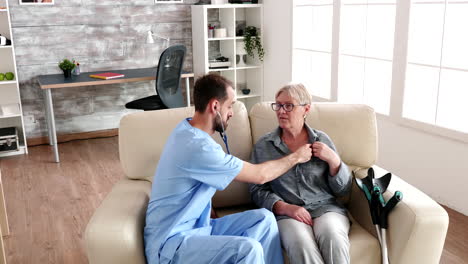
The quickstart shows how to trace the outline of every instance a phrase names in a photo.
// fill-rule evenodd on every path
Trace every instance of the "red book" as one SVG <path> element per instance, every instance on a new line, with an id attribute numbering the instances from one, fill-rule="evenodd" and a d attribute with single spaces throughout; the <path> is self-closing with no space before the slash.
<path id="1" fill-rule="evenodd" d="M 102 73 L 89 75 L 89 77 L 101 79 L 106 79 L 104 80 L 118 78 L 124 77 L 124 74 L 115 73 L 109 72 L 105 72 L 107 73 Z"/>

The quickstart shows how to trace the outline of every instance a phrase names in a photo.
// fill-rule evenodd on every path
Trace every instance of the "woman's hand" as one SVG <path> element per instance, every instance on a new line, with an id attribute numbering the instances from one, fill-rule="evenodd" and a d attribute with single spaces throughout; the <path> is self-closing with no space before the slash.
<path id="1" fill-rule="evenodd" d="M 295 205 L 286 203 L 282 201 L 279 201 L 274 204 L 274 208 L 273 209 L 276 214 L 281 215 L 286 215 L 298 221 L 312 226 L 313 225 L 313 221 L 311 216 L 309 212 L 304 208 L 300 206 Z"/>
<path id="2" fill-rule="evenodd" d="M 313 156 L 314 156 L 328 163 L 328 164 L 330 168 L 330 175 L 335 176 L 338 171 L 340 167 L 341 161 L 341 160 L 334 150 L 333 150 L 327 145 L 321 142 L 315 141 L 312 145 Z"/>

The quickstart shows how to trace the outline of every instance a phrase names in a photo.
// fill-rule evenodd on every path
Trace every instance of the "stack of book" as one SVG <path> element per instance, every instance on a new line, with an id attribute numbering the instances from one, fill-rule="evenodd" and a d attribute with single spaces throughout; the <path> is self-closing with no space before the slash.
<path id="1" fill-rule="evenodd" d="M 124 77 L 124 74 L 115 73 L 109 72 L 105 72 L 107 73 L 102 73 L 89 75 L 89 77 L 95 78 L 102 79 L 106 80 L 111 79 Z"/>

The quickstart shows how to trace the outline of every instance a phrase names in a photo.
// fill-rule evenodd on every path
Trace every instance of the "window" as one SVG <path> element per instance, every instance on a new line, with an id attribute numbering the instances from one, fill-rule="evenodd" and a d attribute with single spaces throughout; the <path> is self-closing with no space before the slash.
<path id="1" fill-rule="evenodd" d="M 390 108 L 390 98 L 392 78 L 392 68 L 395 16 L 395 10 L 396 6 L 395 1 L 388 1 L 384 2 L 374 1 L 367 3 L 367 1 L 361 1 L 343 0 L 340 12 L 339 60 L 338 81 L 338 102 L 355 103 L 363 103 L 372 106 L 377 112 L 388 115 Z"/>
<path id="2" fill-rule="evenodd" d="M 294 40 L 293 61 L 293 79 L 298 82 L 302 82 L 309 89 L 312 94 L 326 99 L 330 99 L 331 67 L 332 39 L 333 1 L 322 1 L 298 1 L 294 9 L 294 29 L 293 36 Z"/>
<path id="3" fill-rule="evenodd" d="M 335 1 L 318 0 L 314 1 L 294 0 L 293 18 L 293 80 L 305 83 L 315 98 L 348 103 L 363 103 L 372 107 L 379 113 L 398 123 L 455 138 L 468 142 L 468 90 L 468 35 L 465 30 L 468 23 L 468 0 L 347 0 Z"/>
<path id="4" fill-rule="evenodd" d="M 411 6 L 409 27 L 407 65 L 403 107 L 403 117 L 463 132 L 468 132 L 468 105 L 465 101 L 468 97 L 468 36 L 465 31 L 468 23 L 468 2 L 450 1 L 435 1 L 427 2 L 413 1 Z"/>

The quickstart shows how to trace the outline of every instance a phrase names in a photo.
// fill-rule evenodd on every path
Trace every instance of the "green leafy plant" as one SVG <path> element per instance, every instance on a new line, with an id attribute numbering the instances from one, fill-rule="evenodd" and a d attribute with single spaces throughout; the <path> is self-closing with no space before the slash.
<path id="1" fill-rule="evenodd" d="M 244 31 L 244 48 L 248 55 L 254 58 L 255 54 L 254 55 L 254 50 L 256 50 L 258 54 L 260 61 L 264 61 L 263 60 L 265 53 L 262 45 L 260 36 L 258 35 L 257 28 L 253 26 L 247 26 Z"/>
<path id="2" fill-rule="evenodd" d="M 71 70 L 75 68 L 75 64 L 73 63 L 69 60 L 67 59 L 62 60 L 64 61 L 59 62 L 59 63 L 58 67 L 64 71 Z"/>

